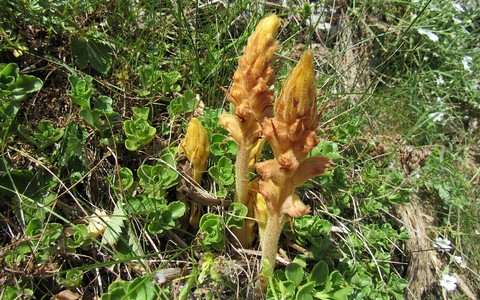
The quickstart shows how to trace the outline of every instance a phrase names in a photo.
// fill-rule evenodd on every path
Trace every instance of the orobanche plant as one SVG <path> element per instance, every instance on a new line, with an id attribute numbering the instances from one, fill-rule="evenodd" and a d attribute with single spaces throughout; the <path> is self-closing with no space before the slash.
<path id="1" fill-rule="evenodd" d="M 272 106 L 274 95 L 274 91 L 270 89 L 275 80 L 274 71 L 272 64 L 277 44 L 275 37 L 276 32 L 280 25 L 280 19 L 274 15 L 272 15 L 261 20 L 256 29 L 249 38 L 243 54 L 239 60 L 239 65 L 234 75 L 232 87 L 226 94 L 228 99 L 235 107 L 234 114 L 225 114 L 220 117 L 220 124 L 229 132 L 238 145 L 238 149 L 235 167 L 236 201 L 246 205 L 249 211 L 244 227 L 234 232 L 242 246 L 246 248 L 250 247 L 255 235 L 254 230 L 255 222 L 253 222 L 256 193 L 250 190 L 249 171 L 253 168 L 256 158 L 261 151 L 263 143 L 261 124 L 265 118 L 272 116 Z"/>
<path id="2" fill-rule="evenodd" d="M 318 112 L 316 102 L 315 76 L 313 68 L 313 53 L 308 49 L 302 56 L 286 82 L 274 106 L 274 117 L 265 119 L 262 125 L 264 135 L 269 142 L 274 154 L 274 159 L 256 163 L 256 169 L 260 176 L 259 189 L 262 198 L 257 197 L 257 202 L 264 198 L 266 208 L 267 222 L 261 239 L 262 256 L 273 268 L 276 256 L 278 242 L 283 226 L 289 219 L 307 214 L 310 210 L 294 192 L 296 187 L 300 186 L 307 180 L 325 172 L 326 168 L 332 163 L 330 158 L 315 156 L 307 158 L 308 153 L 318 144 L 319 140 L 316 135 L 318 124 Z M 264 213 L 257 209 L 257 214 Z"/>
<path id="3" fill-rule="evenodd" d="M 306 157 L 319 141 L 316 135 L 319 120 L 319 113 L 316 102 L 315 76 L 313 66 L 313 53 L 309 49 L 305 52 L 287 80 L 274 105 L 274 91 L 270 88 L 275 80 L 274 69 L 272 65 L 277 44 L 274 37 L 280 25 L 280 19 L 273 14 L 261 20 L 253 34 L 249 38 L 243 54 L 239 61 L 239 66 L 234 75 L 232 87 L 226 94 L 229 101 L 235 106 L 234 113 L 220 116 L 220 123 L 232 136 L 239 146 L 236 161 L 236 201 L 245 204 L 249 211 L 248 217 L 254 213 L 260 229 L 260 243 L 262 251 L 262 258 L 274 268 L 279 238 L 283 227 L 288 220 L 305 215 L 310 210 L 294 192 L 296 187 L 300 186 L 307 180 L 323 173 L 331 163 L 331 159 L 324 157 Z M 238 239 L 244 247 L 249 247 L 254 237 L 254 224 L 247 221 L 245 227 L 235 233 Z M 274 155 L 273 159 L 257 163 L 265 138 L 269 142 Z M 257 183 L 249 180 L 249 172 L 254 166 L 261 178 Z"/>

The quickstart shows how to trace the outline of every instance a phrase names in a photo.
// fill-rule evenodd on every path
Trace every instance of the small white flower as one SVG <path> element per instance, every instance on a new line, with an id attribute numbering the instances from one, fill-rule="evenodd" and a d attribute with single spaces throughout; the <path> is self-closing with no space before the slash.
<path id="1" fill-rule="evenodd" d="M 445 82 L 442 76 L 440 75 L 436 80 L 436 84 L 438 85 L 442 85 L 446 83 Z"/>
<path id="2" fill-rule="evenodd" d="M 452 249 L 451 242 L 447 239 L 443 239 L 442 237 L 438 237 L 435 242 L 434 245 L 434 247 L 438 249 L 440 251 L 445 251 L 447 252 L 451 250 Z"/>
<path id="3" fill-rule="evenodd" d="M 319 22 L 318 24 L 318 28 L 321 30 L 325 30 L 327 31 L 331 29 L 331 23 L 327 22 Z"/>
<path id="4" fill-rule="evenodd" d="M 462 257 L 460 256 L 453 256 L 452 258 L 457 264 L 461 264 L 463 261 Z"/>
<path id="5" fill-rule="evenodd" d="M 456 9 L 461 12 L 465 12 L 465 9 L 458 3 L 453 3 L 452 6 Z"/>
<path id="6" fill-rule="evenodd" d="M 442 278 L 440 281 L 440 285 L 445 289 L 448 291 L 453 291 L 456 289 L 457 285 L 457 278 L 453 276 L 446 274 L 445 273 L 442 277 Z"/>
<path id="7" fill-rule="evenodd" d="M 429 118 L 430 118 L 435 122 L 443 121 L 442 120 L 445 114 L 442 112 L 434 112 L 429 114 Z M 438 242 L 438 239 L 437 240 Z"/>
<path id="8" fill-rule="evenodd" d="M 431 40 L 434 42 L 437 42 L 439 39 L 438 35 L 430 31 L 421 28 L 417 30 L 419 34 L 425 35 Z"/>
<path id="9" fill-rule="evenodd" d="M 458 264 L 460 268 L 466 268 L 466 263 L 464 262 L 462 257 L 460 256 L 452 256 L 453 261 Z"/>
<path id="10" fill-rule="evenodd" d="M 473 73 L 472 69 L 471 71 L 470 63 L 472 62 L 472 58 L 471 56 L 467 56 L 462 59 L 462 62 L 464 69 L 471 73 Z"/>

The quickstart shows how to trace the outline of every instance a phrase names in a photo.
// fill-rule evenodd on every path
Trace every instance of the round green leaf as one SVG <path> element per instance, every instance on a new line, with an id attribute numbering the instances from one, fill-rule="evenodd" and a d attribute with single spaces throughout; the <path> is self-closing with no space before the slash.
<path id="1" fill-rule="evenodd" d="M 293 262 L 286 266 L 285 273 L 287 279 L 293 282 L 295 286 L 299 286 L 303 280 L 305 274 L 303 268 L 299 265 Z"/>
<path id="2" fill-rule="evenodd" d="M 309 281 L 311 282 L 315 282 L 316 286 L 325 284 L 327 282 L 329 274 L 329 268 L 326 262 L 324 261 L 319 261 L 313 268 L 310 274 Z"/>
<path id="3" fill-rule="evenodd" d="M 173 219 L 177 219 L 183 216 L 185 212 L 186 208 L 185 204 L 179 201 L 173 201 L 175 202 L 171 202 L 168 206 L 168 210 L 171 212 L 171 218 Z"/>

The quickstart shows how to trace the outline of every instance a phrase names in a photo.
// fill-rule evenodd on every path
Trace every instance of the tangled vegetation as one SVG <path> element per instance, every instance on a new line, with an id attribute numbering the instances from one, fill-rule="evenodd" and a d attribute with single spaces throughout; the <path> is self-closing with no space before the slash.
<path id="1" fill-rule="evenodd" d="M 477 75 L 480 70 L 480 7 L 473 1 L 288 1 L 280 2 L 232 1 L 29 1 L 5 0 L 0 11 L 0 282 L 0 299 L 440 299 L 476 299 L 480 294 L 480 188 L 480 82 Z"/>

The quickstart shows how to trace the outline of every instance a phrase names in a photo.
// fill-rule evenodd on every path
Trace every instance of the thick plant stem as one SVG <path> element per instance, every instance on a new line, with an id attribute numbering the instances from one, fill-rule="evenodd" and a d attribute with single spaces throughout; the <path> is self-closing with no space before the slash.
<path id="1" fill-rule="evenodd" d="M 248 174 L 249 170 L 248 165 L 249 161 L 250 149 L 245 143 L 241 143 L 238 148 L 238 150 L 236 158 L 235 171 L 236 197 L 236 201 L 243 204 L 247 206 L 248 198 L 249 185 Z"/>
<path id="2" fill-rule="evenodd" d="M 235 170 L 236 186 L 236 201 L 245 205 L 248 209 L 248 215 L 249 219 L 246 219 L 243 227 L 239 229 L 233 229 L 233 232 L 242 247 L 249 248 L 253 240 L 253 228 L 254 224 L 252 219 L 253 217 L 254 205 L 249 196 L 249 181 L 248 177 L 249 169 L 249 158 L 251 149 L 245 144 L 243 143 L 239 145 L 236 160 Z"/>
<path id="3" fill-rule="evenodd" d="M 268 233 L 264 235 L 261 246 L 262 250 L 262 259 L 267 260 L 272 268 L 273 270 L 275 267 L 276 257 L 278 250 L 278 244 L 281 233 L 284 225 L 286 221 L 284 214 L 280 212 L 270 215 L 266 225 L 265 232 Z"/>

